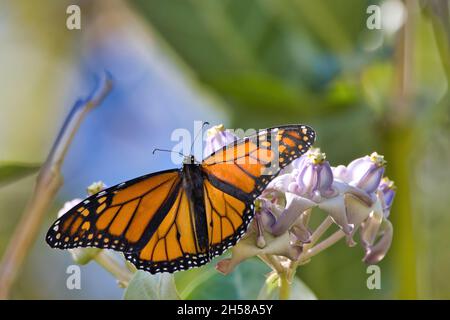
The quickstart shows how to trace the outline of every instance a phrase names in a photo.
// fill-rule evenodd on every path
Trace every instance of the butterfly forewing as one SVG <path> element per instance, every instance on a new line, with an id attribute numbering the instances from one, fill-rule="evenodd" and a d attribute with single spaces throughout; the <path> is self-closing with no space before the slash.
<path id="1" fill-rule="evenodd" d="M 170 202 L 174 202 L 173 195 L 180 187 L 181 176 L 180 171 L 176 169 L 143 176 L 104 190 L 86 199 L 57 219 L 47 233 L 46 240 L 51 247 L 64 249 L 78 247 L 92 247 L 110 248 L 126 252 L 132 252 L 140 249 L 145 243 L 145 239 L 148 235 L 149 227 L 165 215 L 165 207 L 171 206 Z"/>
<path id="2" fill-rule="evenodd" d="M 315 141 L 315 133 L 310 127 L 303 125 L 290 125 L 263 130 L 253 136 L 238 140 L 217 151 L 204 160 L 202 167 L 205 173 L 205 202 L 207 218 L 210 222 L 209 233 L 211 247 L 210 252 L 212 256 L 220 255 L 223 251 L 237 242 L 245 232 L 254 215 L 253 201 L 265 188 L 274 177 L 279 174 L 280 170 L 306 152 Z"/>

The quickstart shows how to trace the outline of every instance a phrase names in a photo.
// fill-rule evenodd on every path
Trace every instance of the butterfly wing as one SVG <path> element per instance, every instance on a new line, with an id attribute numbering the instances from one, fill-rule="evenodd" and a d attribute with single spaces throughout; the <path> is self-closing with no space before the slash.
<path id="1" fill-rule="evenodd" d="M 313 129 L 304 125 L 290 125 L 267 129 L 259 132 L 254 135 L 234 142 L 213 153 L 203 161 L 202 168 L 205 174 L 204 190 L 205 194 L 205 204 L 209 229 L 208 234 L 210 242 L 210 256 L 216 256 L 222 254 L 227 248 L 234 245 L 242 236 L 245 232 L 254 215 L 253 200 L 258 197 L 272 179 L 279 174 L 280 170 L 307 151 L 315 141 L 315 133 Z"/>
<path id="2" fill-rule="evenodd" d="M 126 259 L 132 262 L 137 268 L 146 270 L 151 273 L 164 272 L 174 272 L 180 270 L 184 270 L 205 264 L 210 261 L 208 257 L 208 252 L 199 248 L 196 237 L 194 219 L 194 213 L 190 204 L 188 196 L 184 188 L 180 188 L 174 204 L 156 231 L 145 245 L 141 251 L 125 255 Z"/>
<path id="3" fill-rule="evenodd" d="M 88 247 L 109 248 L 126 252 L 133 252 L 141 249 L 146 243 L 149 237 L 153 234 L 174 204 L 181 188 L 181 174 L 179 169 L 173 169 L 143 176 L 104 190 L 84 200 L 56 220 L 47 233 L 46 240 L 51 247 L 65 249 L 77 247 Z"/>

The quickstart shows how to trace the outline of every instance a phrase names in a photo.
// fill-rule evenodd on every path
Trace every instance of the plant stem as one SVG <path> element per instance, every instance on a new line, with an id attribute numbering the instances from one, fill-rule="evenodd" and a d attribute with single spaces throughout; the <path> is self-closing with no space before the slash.
<path id="1" fill-rule="evenodd" d="M 10 291 L 30 247 L 33 243 L 42 221 L 55 196 L 63 182 L 63 178 L 61 174 L 60 169 L 70 145 L 85 115 L 92 109 L 100 104 L 112 88 L 111 78 L 107 75 L 104 79 L 101 88 L 88 98 L 84 100 L 80 100 L 76 102 L 65 122 L 49 154 L 45 163 L 41 169 L 37 178 L 33 194 L 11 238 L 0 265 L 0 299 L 8 299 Z"/>
<path id="2" fill-rule="evenodd" d="M 296 272 L 297 267 L 303 262 L 308 260 L 310 257 L 306 258 L 302 258 L 308 253 L 310 249 L 323 235 L 329 228 L 329 227 L 333 225 L 333 221 L 330 216 L 327 216 L 322 222 L 316 229 L 313 233 L 310 238 L 311 242 L 304 245 L 303 249 L 304 251 L 296 261 L 291 261 L 288 272 L 288 278 L 291 282 Z"/>
<path id="3" fill-rule="evenodd" d="M 392 244 L 391 252 L 395 277 L 397 281 L 395 296 L 401 299 L 415 299 L 417 295 L 417 263 L 416 250 L 412 245 L 416 240 L 414 236 L 414 209 L 412 205 L 411 172 L 413 172 L 412 156 L 417 153 L 416 135 L 418 131 L 417 122 L 413 116 L 412 108 L 415 96 L 414 87 L 414 27 L 416 16 L 417 3 L 410 1 L 404 1 L 407 12 L 407 20 L 399 32 L 395 49 L 395 84 L 392 96 L 392 102 L 384 120 L 388 125 L 384 131 L 383 137 L 385 154 L 389 160 L 388 172 L 396 182 L 401 192 L 397 193 L 393 209 L 396 214 L 391 216 L 392 222 L 396 229 L 395 240 Z"/>
<path id="4" fill-rule="evenodd" d="M 290 282 L 288 278 L 288 276 L 286 272 L 282 272 L 278 274 L 279 278 L 279 299 L 282 300 L 289 300 L 290 296 Z"/>
<path id="5" fill-rule="evenodd" d="M 123 287 L 127 287 L 129 282 L 133 276 L 133 273 L 123 265 L 119 263 L 117 259 L 110 253 L 108 251 L 102 250 L 94 259 L 97 263 L 114 276 Z"/>
<path id="6" fill-rule="evenodd" d="M 341 239 L 345 237 L 345 233 L 341 230 L 338 230 L 329 237 L 313 247 L 307 250 L 303 253 L 300 255 L 299 260 L 298 259 L 299 264 L 308 260 L 312 257 L 316 255 L 334 244 L 340 240 Z"/>
<path id="7" fill-rule="evenodd" d="M 313 233 L 311 236 L 311 242 L 308 244 L 306 245 L 309 247 L 313 246 L 323 235 L 329 228 L 333 223 L 333 221 L 331 217 L 329 216 L 327 216 L 317 228 Z"/>
<path id="8" fill-rule="evenodd" d="M 259 258 L 263 261 L 271 268 L 279 274 L 284 272 L 284 269 L 282 265 L 271 255 L 263 254 L 264 255 L 259 255 Z"/>

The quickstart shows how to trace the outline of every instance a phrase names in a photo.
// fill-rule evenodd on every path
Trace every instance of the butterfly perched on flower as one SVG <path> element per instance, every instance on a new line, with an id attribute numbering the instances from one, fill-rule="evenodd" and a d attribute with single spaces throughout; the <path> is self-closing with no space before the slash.
<path id="1" fill-rule="evenodd" d="M 162 171 L 142 176 L 103 190 L 82 201 L 56 220 L 47 233 L 46 240 L 49 245 L 54 248 L 66 249 L 78 247 L 94 247 L 121 251 L 136 267 L 153 273 L 162 272 L 173 272 L 203 265 L 235 244 L 245 233 L 254 215 L 254 201 L 281 169 L 306 152 L 315 141 L 315 131 L 306 125 L 286 125 L 258 131 L 254 135 L 236 140 L 212 153 L 201 162 L 197 162 L 193 156 L 185 157 L 182 168 Z"/>

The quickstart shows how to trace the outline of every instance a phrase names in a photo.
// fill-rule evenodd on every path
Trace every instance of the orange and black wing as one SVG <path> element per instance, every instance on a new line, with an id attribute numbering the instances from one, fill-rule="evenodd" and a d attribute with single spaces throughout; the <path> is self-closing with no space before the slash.
<path id="1" fill-rule="evenodd" d="M 208 235 L 210 242 L 210 257 L 219 255 L 229 247 L 235 245 L 245 232 L 254 215 L 253 201 L 258 197 L 272 179 L 279 174 L 280 170 L 307 151 L 315 141 L 315 133 L 313 129 L 305 125 L 289 125 L 261 130 L 254 135 L 234 142 L 215 152 L 203 161 L 202 169 L 205 174 L 204 189 L 208 228 Z"/>
<path id="2" fill-rule="evenodd" d="M 166 272 L 173 272 L 203 265 L 210 261 L 208 252 L 200 248 L 198 244 L 194 221 L 195 217 L 190 204 L 190 200 L 184 188 L 181 188 L 178 193 L 175 202 L 155 232 L 140 251 L 125 255 L 127 260 L 131 261 L 137 268 L 145 270 L 151 273 Z"/>
<path id="3" fill-rule="evenodd" d="M 181 186 L 181 172 L 177 169 L 150 174 L 122 183 L 93 195 L 81 202 L 58 219 L 50 228 L 46 236 L 46 241 L 51 247 L 65 249 L 77 247 L 88 247 L 109 248 L 125 252 L 136 252 L 145 246 L 148 240 L 158 228 L 179 198 Z"/>

